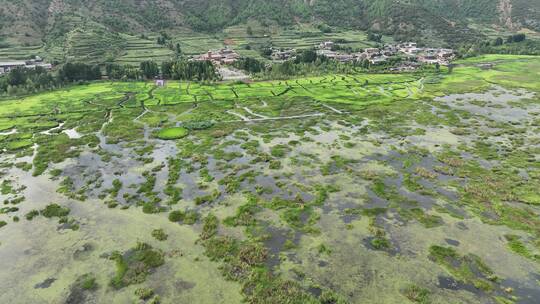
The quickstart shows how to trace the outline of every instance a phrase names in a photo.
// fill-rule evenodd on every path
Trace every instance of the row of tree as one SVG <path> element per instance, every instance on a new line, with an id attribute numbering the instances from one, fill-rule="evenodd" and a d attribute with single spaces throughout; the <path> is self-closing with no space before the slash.
<path id="1" fill-rule="evenodd" d="M 16 68 L 3 77 L 0 77 L 0 92 L 7 93 L 11 95 L 29 93 L 43 90 L 56 87 L 60 85 L 60 81 L 49 73 L 43 67 L 38 67 L 34 69 Z"/>
<path id="2" fill-rule="evenodd" d="M 46 90 L 58 88 L 68 83 L 98 80 L 102 78 L 102 71 L 99 65 L 90 65 L 83 63 L 66 63 L 56 72 L 48 71 L 40 67 L 34 69 L 18 68 L 12 70 L 0 78 L 0 93 L 8 93 L 9 95 L 26 94 Z M 160 76 L 169 79 L 197 81 L 212 81 L 219 80 L 220 76 L 216 69 L 210 61 L 190 61 L 183 59 L 173 61 L 166 61 L 159 65 L 152 61 L 146 61 L 137 66 L 110 64 L 105 65 L 105 71 L 107 78 L 115 80 L 134 80 L 153 79 Z"/>
<path id="3" fill-rule="evenodd" d="M 108 64 L 106 67 L 106 73 L 109 79 L 121 80 L 124 79 L 136 80 L 147 79 L 153 79 L 157 77 L 162 77 L 168 79 L 202 81 L 212 81 L 219 80 L 220 77 L 212 63 L 208 61 L 190 61 L 183 59 L 172 61 L 164 61 L 159 66 L 156 62 L 150 61 L 145 61 L 141 63 L 139 67 L 135 67 L 127 65 Z"/>
<path id="4" fill-rule="evenodd" d="M 233 66 L 238 69 L 244 70 L 250 73 L 259 73 L 265 69 L 265 64 L 262 62 L 256 59 L 249 57 L 244 57 L 246 58 L 241 58 L 234 63 Z"/>
<path id="5" fill-rule="evenodd" d="M 83 63 L 67 63 L 62 66 L 58 73 L 58 76 L 60 80 L 65 82 L 84 81 L 96 80 L 101 79 L 102 74 L 99 65 L 90 65 Z"/>
<path id="6" fill-rule="evenodd" d="M 0 92 L 12 95 L 32 93 L 45 90 L 58 88 L 67 83 L 78 81 L 85 81 L 101 79 L 101 72 L 99 66 L 95 65 L 89 65 L 82 63 L 67 63 L 59 69 L 57 75 L 41 67 L 37 67 L 33 69 L 23 68 L 16 68 L 12 70 L 4 76 L 0 78 Z"/>
<path id="7" fill-rule="evenodd" d="M 526 39 L 526 35 L 522 33 L 519 34 L 511 35 L 505 38 L 499 37 L 493 40 L 480 40 L 474 43 L 462 44 L 458 49 L 459 54 L 464 57 L 470 57 L 482 54 L 503 54 L 526 55 L 540 55 L 540 42 L 532 39 Z"/>
<path id="8" fill-rule="evenodd" d="M 522 33 L 518 33 L 520 34 L 511 35 L 504 39 L 501 37 L 496 38 L 493 43 L 494 46 L 500 46 L 504 44 L 505 42 L 508 43 L 517 43 L 525 41 L 526 37 L 526 35 Z"/>

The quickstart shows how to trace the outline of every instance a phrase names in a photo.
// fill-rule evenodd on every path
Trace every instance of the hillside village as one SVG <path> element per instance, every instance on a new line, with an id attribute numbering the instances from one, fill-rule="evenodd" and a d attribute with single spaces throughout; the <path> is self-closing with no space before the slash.
<path id="1" fill-rule="evenodd" d="M 363 62 L 367 61 L 372 65 L 385 64 L 393 58 L 400 58 L 402 59 L 399 65 L 390 68 L 390 70 L 398 72 L 416 70 L 421 64 L 432 64 L 446 66 L 456 57 L 456 52 L 451 49 L 440 48 L 418 47 L 417 43 L 413 42 L 386 45 L 381 48 L 367 48 L 358 52 L 346 52 L 338 51 L 336 42 L 326 41 L 314 46 L 318 55 L 344 63 Z M 217 50 L 210 50 L 203 54 L 192 56 L 189 60 L 198 61 L 209 61 L 216 66 L 224 66 L 231 65 L 241 58 L 241 55 L 228 46 Z M 35 56 L 35 58 L 27 61 L 8 61 L 0 62 L 0 75 L 7 73 L 16 68 L 21 68 L 34 69 L 40 67 L 50 71 L 53 68 L 52 64 L 44 62 L 39 56 Z M 277 63 L 295 59 L 298 52 L 295 48 L 286 49 L 272 48 L 269 58 L 271 61 Z"/>

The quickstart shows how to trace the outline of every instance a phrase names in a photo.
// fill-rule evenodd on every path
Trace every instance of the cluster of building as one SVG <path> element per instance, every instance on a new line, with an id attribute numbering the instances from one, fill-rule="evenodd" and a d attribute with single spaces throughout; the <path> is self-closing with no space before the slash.
<path id="1" fill-rule="evenodd" d="M 427 64 L 433 64 L 448 65 L 452 59 L 454 59 L 456 55 L 453 49 L 435 48 L 419 48 L 416 43 L 411 42 L 394 45 L 386 45 L 382 48 L 365 48 L 362 52 L 352 53 L 342 53 L 334 50 L 334 42 L 328 41 L 318 45 L 317 55 L 323 55 L 329 58 L 342 62 L 349 62 L 366 60 L 373 64 L 378 64 L 386 62 L 390 57 L 402 56 L 406 58 L 408 62 L 414 63 L 415 62 Z M 417 66 L 414 64 L 410 64 L 409 68 Z"/>
<path id="2" fill-rule="evenodd" d="M 193 57 L 193 60 L 200 61 L 211 61 L 215 65 L 223 65 L 232 64 L 240 58 L 240 55 L 230 48 L 226 47 L 218 50 L 213 51 L 209 51 L 206 53 Z"/>
<path id="3" fill-rule="evenodd" d="M 45 69 L 48 70 L 52 69 L 52 64 L 48 63 L 46 63 L 38 56 L 37 56 L 33 59 L 25 61 L 10 61 L 0 62 L 0 75 L 7 73 L 14 69 L 19 68 L 35 69 L 36 67 L 40 67 Z"/>
<path id="4" fill-rule="evenodd" d="M 351 53 L 336 51 L 336 46 L 334 42 L 330 41 L 326 41 L 317 45 L 317 54 L 322 55 L 328 58 L 342 62 L 367 61 L 375 65 L 387 62 L 390 58 L 401 57 L 401 66 L 392 68 L 397 71 L 401 71 L 414 70 L 422 64 L 431 64 L 448 65 L 456 56 L 454 50 L 441 48 L 426 48 L 418 47 L 416 43 L 412 42 L 386 45 L 381 48 L 367 48 L 360 52 Z M 238 60 L 241 56 L 232 49 L 228 47 L 212 51 L 193 57 L 192 60 L 203 61 L 209 61 L 218 66 L 231 64 Z M 273 61 L 280 62 L 296 58 L 297 53 L 296 49 L 273 48 L 270 56 Z"/>
<path id="5" fill-rule="evenodd" d="M 297 53 L 296 49 L 286 49 L 272 48 L 271 59 L 274 61 L 284 61 L 292 59 L 295 59 Z"/>
<path id="6" fill-rule="evenodd" d="M 400 52 L 408 56 L 416 58 L 418 62 L 430 64 L 434 64 L 449 65 L 450 61 L 454 59 L 456 55 L 455 51 L 451 49 L 441 48 L 419 48 L 416 43 L 409 42 L 409 43 L 398 44 L 395 48 Z"/>

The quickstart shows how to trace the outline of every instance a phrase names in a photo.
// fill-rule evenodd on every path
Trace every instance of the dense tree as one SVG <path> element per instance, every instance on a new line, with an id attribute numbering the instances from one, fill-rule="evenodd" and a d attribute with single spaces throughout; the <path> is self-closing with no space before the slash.
<path id="1" fill-rule="evenodd" d="M 174 67 L 174 61 L 163 61 L 161 65 L 161 72 L 164 78 L 172 78 L 172 75 Z"/>
<path id="2" fill-rule="evenodd" d="M 311 49 L 301 52 L 296 58 L 296 63 L 308 63 L 315 62 L 319 56 L 317 54 L 315 50 Z"/>
<path id="3" fill-rule="evenodd" d="M 123 80 L 128 79 L 133 80 L 142 79 L 142 74 L 140 69 L 136 67 L 128 65 L 108 64 L 106 66 L 106 73 L 109 79 L 119 80 Z"/>
<path id="4" fill-rule="evenodd" d="M 317 27 L 321 32 L 326 33 L 330 33 L 332 32 L 332 28 L 326 24 L 324 23 L 320 24 Z"/>
<path id="5" fill-rule="evenodd" d="M 26 70 L 25 68 L 16 68 L 12 70 L 11 71 L 7 77 L 7 83 L 12 86 L 17 86 L 25 83 L 27 79 Z"/>
<path id="6" fill-rule="evenodd" d="M 173 79 L 185 80 L 206 81 L 211 81 L 219 79 L 219 75 L 216 70 L 213 64 L 209 61 L 194 61 L 180 60 L 175 62 L 171 73 Z"/>
<path id="7" fill-rule="evenodd" d="M 75 81 L 79 81 L 96 80 L 101 78 L 101 72 L 99 66 L 95 65 L 90 65 L 83 63 L 71 63 L 67 62 L 59 71 L 59 77 L 62 81 L 66 81 L 70 82 Z"/>
<path id="8" fill-rule="evenodd" d="M 42 67 L 37 67 L 34 69 L 18 68 L 10 71 L 6 76 L 0 78 L 0 92 L 7 92 L 11 94 L 18 94 L 31 93 L 43 90 L 55 88 L 58 84 L 58 81 Z"/>
<path id="9" fill-rule="evenodd" d="M 182 50 L 180 44 L 181 43 L 177 43 L 175 47 L 175 51 L 174 49 L 176 57 L 179 58 L 181 55 L 182 57 Z"/>
<path id="10" fill-rule="evenodd" d="M 152 79 L 159 75 L 159 69 L 158 64 L 153 61 L 144 61 L 140 63 L 140 69 L 143 75 L 146 79 Z"/>
<path id="11" fill-rule="evenodd" d="M 524 41 L 526 39 L 526 35 L 522 33 L 521 33 L 513 35 L 507 37 L 507 43 L 516 43 Z"/>
<path id="12" fill-rule="evenodd" d="M 369 32 L 367 36 L 367 39 L 370 41 L 379 42 L 379 44 L 382 40 L 382 36 L 381 34 L 377 34 L 375 33 Z"/>
<path id="13" fill-rule="evenodd" d="M 247 71 L 251 73 L 258 73 L 262 71 L 265 67 L 264 63 L 260 62 L 260 61 L 253 58 L 247 57 L 240 59 L 234 63 L 234 67 Z"/>
<path id="14" fill-rule="evenodd" d="M 527 55 L 540 55 L 540 41 L 530 39 L 526 39 L 525 35 L 521 34 L 518 34 L 507 37 L 505 43 L 500 43 L 504 40 L 501 37 L 491 43 L 491 41 L 485 41 L 481 40 L 477 42 L 468 44 L 463 44 L 457 49 L 461 57 L 466 57 L 475 56 L 481 54 L 504 54 Z"/>
<path id="15" fill-rule="evenodd" d="M 273 51 L 271 47 L 262 47 L 264 48 L 260 49 L 260 53 L 263 57 L 270 58 L 271 54 L 272 56 Z"/>

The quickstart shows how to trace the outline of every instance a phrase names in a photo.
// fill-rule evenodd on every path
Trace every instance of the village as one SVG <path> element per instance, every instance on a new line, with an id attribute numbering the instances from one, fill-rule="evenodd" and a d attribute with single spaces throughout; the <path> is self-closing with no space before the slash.
<path id="1" fill-rule="evenodd" d="M 372 65 L 384 64 L 393 58 L 401 57 L 400 65 L 389 68 L 393 71 L 407 71 L 414 70 L 423 64 L 430 64 L 444 66 L 449 65 L 456 56 L 456 52 L 452 49 L 444 48 L 419 47 L 417 43 L 413 42 L 408 42 L 396 44 L 389 44 L 379 48 L 367 48 L 358 52 L 339 52 L 336 42 L 330 41 L 326 41 L 314 46 L 318 55 L 344 63 L 361 62 L 367 61 Z M 231 48 L 227 47 L 214 51 L 209 51 L 206 53 L 193 57 L 192 60 L 203 61 L 209 60 L 215 65 L 219 66 L 232 64 L 240 58 L 241 56 Z M 298 52 L 294 49 L 272 48 L 269 59 L 273 62 L 282 62 L 295 59 Z"/>
<path id="2" fill-rule="evenodd" d="M 344 63 L 363 62 L 367 62 L 371 65 L 377 65 L 387 63 L 393 58 L 402 58 L 398 65 L 390 67 L 389 70 L 397 72 L 414 71 L 423 64 L 430 64 L 443 66 L 447 66 L 457 56 L 453 49 L 420 47 L 414 42 L 410 42 L 395 44 L 389 44 L 379 48 L 367 48 L 357 52 L 346 52 L 338 51 L 339 47 L 334 41 L 326 41 L 314 46 L 318 56 L 321 56 Z M 189 60 L 200 61 L 209 61 L 222 69 L 233 64 L 243 56 L 228 46 L 217 50 L 210 50 L 203 54 L 192 56 Z M 0 75 L 7 73 L 16 68 L 21 68 L 34 69 L 38 67 L 48 70 L 52 69 L 52 64 L 44 62 L 39 56 L 35 56 L 34 59 L 23 61 L 10 61 L 0 62 Z M 271 52 L 269 59 L 273 62 L 277 63 L 295 59 L 298 53 L 296 49 L 271 48 Z M 245 74 L 233 76 L 240 79 L 245 78 Z"/>
<path id="3" fill-rule="evenodd" d="M 431 64 L 448 65 L 456 56 L 455 51 L 451 49 L 441 48 L 426 48 L 418 47 L 417 43 L 411 42 L 402 43 L 394 45 L 390 44 L 380 48 L 365 48 L 362 52 L 350 53 L 342 53 L 334 50 L 335 43 L 331 41 L 326 41 L 317 46 L 317 54 L 327 56 L 325 57 L 342 62 L 349 62 L 366 60 L 375 65 L 387 62 L 390 58 L 398 56 L 404 57 L 406 63 L 412 66 L 416 66 L 420 64 Z"/>
<path id="4" fill-rule="evenodd" d="M 417 62 L 423 64 L 431 64 L 448 65 L 452 59 L 454 59 L 456 54 L 453 49 L 437 48 L 426 48 L 418 47 L 416 43 L 412 42 L 402 43 L 394 45 L 390 44 L 380 48 L 367 48 L 362 51 L 364 52 L 350 53 L 341 53 L 333 50 L 335 44 L 330 41 L 319 44 L 317 53 L 320 55 L 343 62 L 359 61 L 366 60 L 373 64 L 378 64 L 386 62 L 392 57 L 399 56 L 403 56 L 410 62 Z"/>

